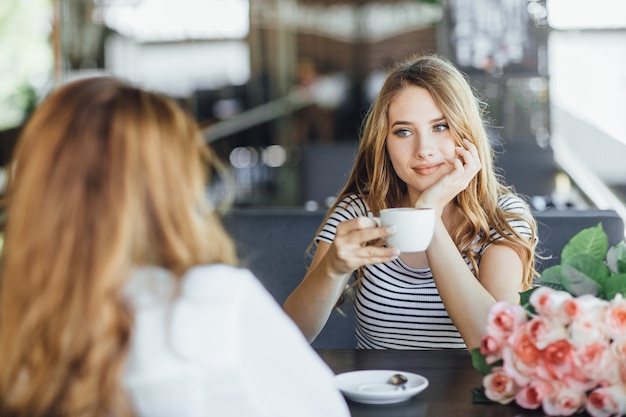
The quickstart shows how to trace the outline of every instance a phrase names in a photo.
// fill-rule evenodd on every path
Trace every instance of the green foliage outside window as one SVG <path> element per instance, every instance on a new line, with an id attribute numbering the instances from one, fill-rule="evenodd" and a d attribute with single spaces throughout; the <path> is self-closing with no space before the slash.
<path id="1" fill-rule="evenodd" d="M 51 43 L 52 13 L 52 7 L 51 0 L 0 0 L 0 131 L 14 127 L 19 126 L 37 103 L 37 92 L 51 85 L 53 62 L 53 55 Z"/>

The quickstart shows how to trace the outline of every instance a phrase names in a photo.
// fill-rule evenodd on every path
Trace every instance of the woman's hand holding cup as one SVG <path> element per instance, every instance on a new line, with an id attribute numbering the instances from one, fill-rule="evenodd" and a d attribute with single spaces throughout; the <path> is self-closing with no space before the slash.
<path id="1" fill-rule="evenodd" d="M 357 218 L 341 222 L 338 226 L 335 238 L 329 250 L 332 262 L 332 269 L 338 274 L 342 274 L 351 273 L 358 268 L 367 264 L 381 263 L 390 261 L 397 257 L 400 253 L 399 249 L 369 245 L 366 243 L 380 239 L 387 239 L 396 233 L 396 228 L 391 225 L 388 227 L 375 227 L 379 224 L 377 221 L 367 217 L 357 217 Z"/>

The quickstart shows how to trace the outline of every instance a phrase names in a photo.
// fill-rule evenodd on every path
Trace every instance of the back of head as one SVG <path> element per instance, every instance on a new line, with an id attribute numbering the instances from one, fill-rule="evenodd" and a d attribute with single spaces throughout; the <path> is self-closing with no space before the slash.
<path id="1" fill-rule="evenodd" d="M 55 91 L 37 109 L 25 127 L 16 147 L 8 193 L 7 217 L 0 295 L 0 407 L 17 415 L 81 415 L 87 410 L 100 410 L 90 415 L 108 415 L 111 410 L 120 410 L 125 401 L 120 386 L 120 375 L 132 327 L 132 316 L 122 296 L 122 290 L 133 268 L 145 265 L 162 266 L 178 276 L 194 265 L 213 262 L 235 263 L 234 248 L 206 201 L 205 188 L 207 169 L 204 156 L 210 155 L 193 120 L 171 99 L 127 85 L 108 76 L 77 81 Z"/>

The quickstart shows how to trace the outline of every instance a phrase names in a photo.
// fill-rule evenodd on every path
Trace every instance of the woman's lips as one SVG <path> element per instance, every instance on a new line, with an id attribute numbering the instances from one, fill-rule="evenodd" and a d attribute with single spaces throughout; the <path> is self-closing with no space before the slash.
<path id="1" fill-rule="evenodd" d="M 416 166 L 412 168 L 417 174 L 425 176 L 429 175 L 437 171 L 442 164 L 440 163 L 437 163 L 433 164 L 427 164 Z"/>

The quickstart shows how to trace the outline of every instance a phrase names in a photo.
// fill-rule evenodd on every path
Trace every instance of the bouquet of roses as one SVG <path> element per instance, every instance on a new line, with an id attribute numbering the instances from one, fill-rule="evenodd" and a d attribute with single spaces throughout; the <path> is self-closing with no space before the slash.
<path id="1" fill-rule="evenodd" d="M 522 294 L 522 303 L 518 305 L 501 302 L 495 304 L 489 314 L 487 328 L 480 347 L 472 352 L 473 366 L 485 374 L 482 388 L 474 392 L 476 401 L 482 396 L 491 401 L 506 404 L 513 402 L 526 409 L 542 409 L 545 414 L 552 416 L 567 416 L 586 410 L 592 417 L 626 415 L 626 298 L 626 244 L 622 242 L 608 249 L 608 239 L 600 225 L 580 232 L 565 246 L 561 255 L 561 264 L 547 269 L 536 282 L 541 285 Z"/>

